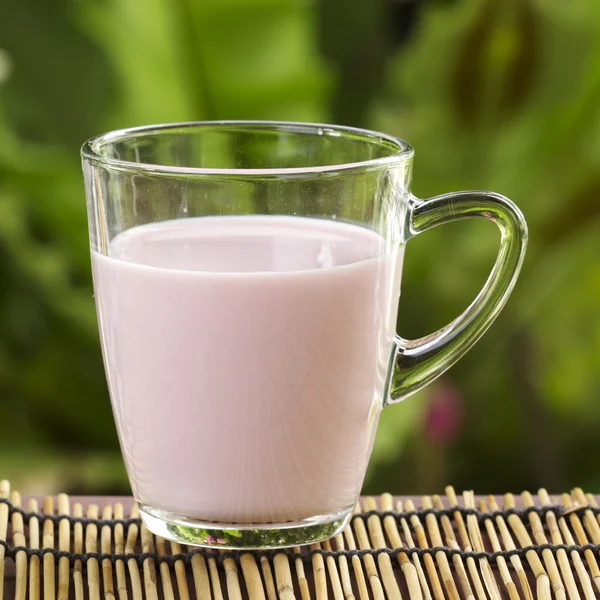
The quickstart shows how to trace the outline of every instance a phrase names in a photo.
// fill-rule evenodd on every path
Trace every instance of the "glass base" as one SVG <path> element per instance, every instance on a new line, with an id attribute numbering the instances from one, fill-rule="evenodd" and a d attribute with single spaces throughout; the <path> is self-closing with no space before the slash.
<path id="1" fill-rule="evenodd" d="M 330 538 L 341 532 L 348 523 L 354 507 L 349 507 L 337 513 L 313 517 L 294 522 L 259 524 L 231 524 L 215 522 L 204 522 L 191 519 L 139 503 L 140 515 L 147 528 L 153 533 L 167 539 L 190 545 L 212 548 L 236 550 L 247 549 L 273 549 L 303 545 L 320 542 Z"/>

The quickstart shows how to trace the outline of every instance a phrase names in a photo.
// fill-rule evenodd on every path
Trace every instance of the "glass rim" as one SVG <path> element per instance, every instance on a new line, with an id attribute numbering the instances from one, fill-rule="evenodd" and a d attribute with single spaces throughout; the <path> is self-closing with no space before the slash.
<path id="1" fill-rule="evenodd" d="M 139 126 L 114 130 L 91 138 L 84 143 L 81 149 L 81 157 L 88 162 L 111 170 L 169 175 L 187 175 L 256 176 L 294 176 L 322 174 L 343 171 L 380 169 L 403 163 L 414 155 L 414 150 L 407 142 L 397 137 L 371 130 L 341 125 L 294 121 L 262 120 L 213 120 L 209 121 L 191 121 Z M 237 127 L 244 128 L 282 129 L 292 133 L 327 134 L 336 137 L 363 137 L 365 142 L 382 145 L 387 143 L 396 149 L 387 156 L 355 162 L 302 167 L 268 168 L 249 169 L 241 168 L 213 168 L 167 165 L 153 163 L 129 161 L 102 155 L 99 150 L 107 145 L 130 139 L 163 132 L 173 129 L 179 129 Z"/>

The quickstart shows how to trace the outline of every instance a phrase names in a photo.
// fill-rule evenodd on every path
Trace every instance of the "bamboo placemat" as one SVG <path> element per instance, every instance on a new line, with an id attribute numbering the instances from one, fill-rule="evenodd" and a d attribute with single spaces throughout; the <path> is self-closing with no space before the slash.
<path id="1" fill-rule="evenodd" d="M 600 509 L 595 497 L 578 489 L 554 498 L 541 489 L 536 497 L 529 493 L 482 498 L 468 491 L 459 498 L 449 486 L 444 497 L 394 498 L 389 494 L 362 499 L 348 528 L 332 540 L 305 548 L 268 552 L 216 552 L 184 547 L 151 534 L 140 522 L 132 500 L 72 499 L 65 495 L 25 501 L 5 480 L 0 483 L 0 600 L 49 599 L 164 600 L 279 600 L 416 600 L 525 598 L 588 600 L 600 597 Z"/>

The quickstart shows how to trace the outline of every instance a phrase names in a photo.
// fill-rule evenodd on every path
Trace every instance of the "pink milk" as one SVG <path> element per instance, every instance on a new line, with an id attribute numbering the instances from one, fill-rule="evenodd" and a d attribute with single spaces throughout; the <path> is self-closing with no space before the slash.
<path id="1" fill-rule="evenodd" d="M 119 436 L 135 499 L 146 505 L 198 520 L 234 523 L 272 523 L 330 514 L 354 505 L 363 481 L 383 400 L 397 312 L 403 247 L 387 249 L 381 237 L 366 228 L 332 221 L 297 217 L 237 216 L 180 219 L 130 229 L 111 240 L 108 257 L 94 252 L 92 257 L 96 299 L 108 381 Z"/>

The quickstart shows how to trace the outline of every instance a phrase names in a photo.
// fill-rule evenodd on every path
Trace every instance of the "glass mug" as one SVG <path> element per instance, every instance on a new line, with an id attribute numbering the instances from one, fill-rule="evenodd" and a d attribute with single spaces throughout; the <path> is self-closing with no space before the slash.
<path id="1" fill-rule="evenodd" d="M 145 525 L 156 534 L 188 544 L 226 548 L 271 548 L 316 542 L 337 534 L 346 524 L 359 497 L 381 410 L 422 388 L 458 360 L 482 335 L 508 299 L 524 258 L 528 230 L 522 214 L 509 199 L 491 192 L 458 192 L 420 201 L 410 193 L 413 150 L 406 142 L 384 134 L 347 127 L 301 123 L 225 121 L 159 125 L 112 132 L 87 141 L 82 150 L 88 210 L 94 286 L 104 362 L 118 434 L 131 486 Z M 477 297 L 461 316 L 436 333 L 417 340 L 403 340 L 395 331 L 404 248 L 409 239 L 435 226 L 464 218 L 486 218 L 496 223 L 501 233 L 500 250 L 492 274 Z"/>

